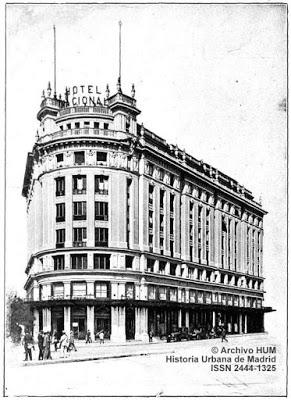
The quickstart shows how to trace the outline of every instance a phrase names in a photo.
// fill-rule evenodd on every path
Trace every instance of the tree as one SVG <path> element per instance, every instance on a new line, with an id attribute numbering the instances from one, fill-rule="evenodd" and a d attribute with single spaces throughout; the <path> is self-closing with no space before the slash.
<path id="1" fill-rule="evenodd" d="M 20 297 L 14 292 L 10 292 L 7 296 L 7 306 L 6 331 L 7 337 L 8 335 L 15 344 L 21 340 L 22 326 L 31 330 L 32 330 L 34 318 L 32 312 L 28 303 L 27 303 Z"/>

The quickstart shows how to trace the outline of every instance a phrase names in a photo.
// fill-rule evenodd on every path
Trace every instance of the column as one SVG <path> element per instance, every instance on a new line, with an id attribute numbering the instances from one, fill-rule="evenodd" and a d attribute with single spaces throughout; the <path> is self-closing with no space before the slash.
<path id="1" fill-rule="evenodd" d="M 187 261 L 190 260 L 189 245 L 189 232 L 190 228 L 189 217 L 189 199 L 184 193 L 181 197 L 181 258 Z"/>
<path id="2" fill-rule="evenodd" d="M 180 193 L 175 193 L 174 210 L 174 256 L 178 258 L 182 257 L 181 256 L 181 249 L 180 236 L 181 238 L 180 229 L 181 207 L 180 202 L 181 202 L 180 197 L 181 199 Z"/>
<path id="3" fill-rule="evenodd" d="M 216 325 L 216 313 L 214 310 L 212 313 L 212 327 L 214 328 Z"/>
<path id="4" fill-rule="evenodd" d="M 213 207 L 210 208 L 209 225 L 209 265 L 211 266 L 215 266 L 215 244 L 214 240 L 215 240 L 214 232 L 215 228 L 214 223 L 214 211 Z"/>
<path id="5" fill-rule="evenodd" d="M 71 307 L 67 306 L 65 306 L 64 309 L 64 329 L 68 336 L 69 332 L 70 334 L 71 328 Z"/>
<path id="6" fill-rule="evenodd" d="M 189 312 L 187 309 L 185 312 L 185 327 L 189 329 Z"/>
<path id="7" fill-rule="evenodd" d="M 92 172 L 87 174 L 87 192 L 86 196 L 87 204 L 86 203 L 87 211 L 87 246 L 90 247 L 94 247 L 95 243 L 95 223 L 94 225 L 95 219 L 95 186 L 94 175 Z M 91 264 L 92 259 L 88 259 L 88 268 L 91 268 L 92 262 Z"/>
<path id="8" fill-rule="evenodd" d="M 193 245 L 194 249 L 194 255 L 193 260 L 194 262 L 198 262 L 198 204 L 195 200 L 194 205 L 194 227 L 193 225 L 194 233 L 194 241 Z"/>
<path id="9" fill-rule="evenodd" d="M 71 295 L 71 283 L 69 282 L 64 282 L 64 298 L 66 299 L 70 299 Z"/>
<path id="10" fill-rule="evenodd" d="M 90 330 L 91 334 L 91 337 L 94 342 L 95 335 L 94 334 L 94 306 L 87 305 L 87 330 Z"/>
<path id="11" fill-rule="evenodd" d="M 148 242 L 148 198 L 149 194 L 148 187 L 148 183 L 145 177 L 142 174 L 139 178 L 139 222 L 140 220 L 139 229 L 139 246 L 141 250 L 149 251 Z M 144 160 L 143 157 L 140 161 L 140 168 L 142 168 L 144 164 Z"/>
<path id="12" fill-rule="evenodd" d="M 242 313 L 239 313 L 238 318 L 238 331 L 239 333 L 243 333 L 243 318 Z"/>
<path id="13" fill-rule="evenodd" d="M 219 268 L 221 268 L 222 267 L 221 262 L 221 212 L 218 207 L 220 206 L 220 202 L 217 202 L 216 208 L 214 214 L 215 212 L 215 220 L 214 227 L 215 235 L 214 233 L 215 241 L 215 265 Z"/>
<path id="14" fill-rule="evenodd" d="M 203 204 L 202 208 L 202 212 L 201 231 L 202 235 L 201 246 L 201 263 L 203 264 L 207 264 L 206 255 L 206 208 Z"/>
<path id="15" fill-rule="evenodd" d="M 111 341 L 114 342 L 124 342 L 126 341 L 125 330 L 125 307 L 113 306 L 111 306 Z"/>
<path id="16" fill-rule="evenodd" d="M 50 332 L 51 330 L 51 308 L 49 308 L 45 307 L 44 309 L 43 307 L 43 328 L 44 332 Z"/>
<path id="17" fill-rule="evenodd" d="M 159 187 L 155 185 L 154 187 L 153 200 L 153 251 L 156 253 L 160 253 L 160 194 Z"/>
<path id="18" fill-rule="evenodd" d="M 144 342 L 148 342 L 148 309 L 144 307 L 136 307 L 135 310 L 135 340 L 140 340 Z"/>
<path id="19" fill-rule="evenodd" d="M 72 181 L 72 175 L 67 175 L 65 179 L 65 203 L 66 211 L 65 209 L 66 227 L 66 236 L 65 247 L 72 247 L 72 243 L 73 239 L 72 237 L 73 233 L 72 222 L 72 203 L 73 199 L 72 188 L 73 188 Z"/>
<path id="20" fill-rule="evenodd" d="M 178 327 L 181 328 L 182 326 L 182 311 L 180 308 L 178 311 Z"/>
<path id="21" fill-rule="evenodd" d="M 34 320 L 33 323 L 33 337 L 35 341 L 37 341 L 37 337 L 39 333 L 39 310 L 35 309 L 33 311 Z"/>
<path id="22" fill-rule="evenodd" d="M 245 314 L 245 319 L 244 323 L 245 321 L 244 328 L 244 333 L 248 333 L 248 327 L 247 329 L 248 321 L 248 316 L 249 315 Z"/>

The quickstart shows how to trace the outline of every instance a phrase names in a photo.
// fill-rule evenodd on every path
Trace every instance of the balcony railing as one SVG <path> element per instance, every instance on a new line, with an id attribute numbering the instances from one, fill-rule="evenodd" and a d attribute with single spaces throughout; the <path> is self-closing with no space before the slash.
<path id="1" fill-rule="evenodd" d="M 132 134 L 127 132 L 118 131 L 106 129 L 82 128 L 76 129 L 71 129 L 59 131 L 49 134 L 43 136 L 38 139 L 38 143 L 45 143 L 54 140 L 70 137 L 75 137 L 84 136 L 93 138 L 94 137 L 101 137 L 113 139 L 125 139 L 132 136 Z"/>
<path id="2" fill-rule="evenodd" d="M 86 220 L 87 219 L 87 215 L 85 214 L 81 215 L 73 215 L 73 220 Z"/>
<path id="3" fill-rule="evenodd" d="M 74 241 L 73 243 L 73 247 L 86 247 L 87 243 L 86 245 L 86 242 L 82 241 Z"/>
<path id="4" fill-rule="evenodd" d="M 65 243 L 63 242 L 57 242 L 56 244 L 56 248 L 64 248 L 65 247 Z"/>
<path id="5" fill-rule="evenodd" d="M 67 107 L 63 109 L 60 110 L 59 115 L 60 116 L 62 116 L 75 113 L 91 113 L 98 114 L 109 115 L 112 113 L 111 112 L 108 108 L 100 106 L 77 106 L 75 107 Z"/>
<path id="6" fill-rule="evenodd" d="M 108 247 L 108 241 L 95 241 L 95 247 Z"/>
<path id="7" fill-rule="evenodd" d="M 86 194 L 86 189 L 73 189 L 73 194 Z"/>
<path id="8" fill-rule="evenodd" d="M 104 195 L 108 195 L 108 189 L 95 189 L 95 194 Z"/>

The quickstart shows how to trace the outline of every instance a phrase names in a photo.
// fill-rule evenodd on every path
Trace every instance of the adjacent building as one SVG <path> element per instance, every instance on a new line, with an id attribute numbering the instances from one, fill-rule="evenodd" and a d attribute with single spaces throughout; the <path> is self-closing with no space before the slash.
<path id="1" fill-rule="evenodd" d="M 92 333 L 102 331 L 114 342 L 128 339 L 147 340 L 149 329 L 157 336 L 162 336 L 181 327 L 192 329 L 199 326 L 209 327 L 225 323 L 229 333 L 260 332 L 264 330 L 263 316 L 270 309 L 263 307 L 264 289 L 263 264 L 263 218 L 266 213 L 248 190 L 233 179 L 210 165 L 193 157 L 137 122 L 140 112 L 136 105 L 134 86 L 130 95 L 123 94 L 119 79 L 115 95 L 111 95 L 107 85 L 104 102 L 100 101 L 98 88 L 93 85 L 74 87 L 66 90 L 65 99 L 52 94 L 50 84 L 43 96 L 38 114 L 39 130 L 32 152 L 28 154 L 22 194 L 27 200 L 28 234 L 28 253 L 26 293 L 34 313 L 34 335 L 40 330 L 74 331 L 76 337 L 83 339 L 88 328 Z"/>

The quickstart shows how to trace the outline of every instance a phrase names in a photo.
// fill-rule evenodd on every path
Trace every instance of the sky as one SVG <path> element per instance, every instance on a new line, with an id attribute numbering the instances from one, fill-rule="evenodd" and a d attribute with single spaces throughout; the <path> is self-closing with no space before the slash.
<path id="1" fill-rule="evenodd" d="M 77 84 L 95 84 L 103 94 L 107 83 L 114 93 L 118 74 L 118 21 L 122 20 L 122 90 L 129 95 L 132 82 L 136 88 L 137 107 L 142 111 L 138 121 L 155 133 L 230 176 L 252 191 L 257 200 L 262 197 L 263 207 L 269 212 L 264 221 L 264 236 L 265 304 L 279 310 L 267 317 L 267 329 L 285 325 L 287 275 L 286 254 L 286 176 L 287 154 L 286 113 L 283 106 L 286 94 L 286 9 L 284 5 L 227 4 L 147 5 L 57 4 L 11 5 L 7 6 L 7 104 L 6 158 L 7 178 L 6 197 L 7 201 L 6 262 L 6 288 L 22 294 L 26 277 L 24 272 L 27 260 L 26 205 L 21 193 L 27 154 L 32 148 L 38 126 L 36 115 L 39 109 L 42 91 L 53 78 L 53 24 L 57 27 L 57 92 L 64 93 L 65 87 Z"/>

